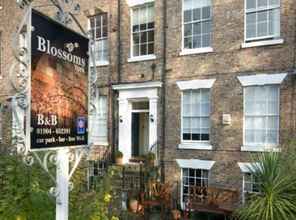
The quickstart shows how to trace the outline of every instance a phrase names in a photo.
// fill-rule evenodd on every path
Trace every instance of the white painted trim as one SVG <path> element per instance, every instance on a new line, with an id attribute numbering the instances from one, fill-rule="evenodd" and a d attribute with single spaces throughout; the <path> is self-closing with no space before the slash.
<path id="1" fill-rule="evenodd" d="M 183 47 L 183 49 L 180 53 L 179 55 L 181 56 L 188 55 L 201 54 L 205 53 L 209 53 L 213 52 L 213 48 L 211 47 L 204 47 L 204 48 L 188 49 L 184 49 Z"/>
<path id="2" fill-rule="evenodd" d="M 127 0 L 127 3 L 129 7 L 134 7 L 140 5 L 146 4 L 147 3 L 154 2 L 154 0 Z"/>
<path id="3" fill-rule="evenodd" d="M 103 143 L 98 142 L 94 142 L 93 145 L 98 146 L 109 146 L 109 143 L 107 142 L 101 142 Z"/>
<path id="4" fill-rule="evenodd" d="M 250 152 L 279 152 L 282 150 L 279 147 L 275 146 L 270 147 L 264 146 L 241 146 L 241 151 Z"/>
<path id="5" fill-rule="evenodd" d="M 176 82 L 180 90 L 197 89 L 208 89 L 212 88 L 213 85 L 216 80 L 217 79 L 205 79 L 201 80 L 197 80 L 183 81 L 178 81 Z"/>
<path id="6" fill-rule="evenodd" d="M 151 82 L 137 83 L 124 84 L 114 85 L 112 86 L 113 90 L 125 90 L 134 89 L 151 88 L 157 88 L 162 87 L 162 83 L 158 81 L 154 82 Z"/>
<path id="7" fill-rule="evenodd" d="M 195 159 L 176 159 L 176 161 L 180 168 L 189 168 L 196 169 L 211 170 L 216 161 L 203 160 Z"/>
<path id="8" fill-rule="evenodd" d="M 144 83 L 139 83 L 116 85 L 112 88 L 119 90 L 119 99 L 118 97 L 119 105 L 119 111 L 118 113 L 120 118 L 118 127 L 119 127 L 118 141 L 119 149 L 123 154 L 124 163 L 129 163 L 129 160 L 132 156 L 132 113 L 133 111 L 132 106 L 133 102 L 136 102 L 140 100 L 145 100 L 149 101 L 149 118 L 153 117 L 155 120 L 149 120 L 149 146 L 147 146 L 147 151 L 151 146 L 157 142 L 158 133 L 158 87 L 161 87 L 161 82 L 148 82 Z"/>
<path id="9" fill-rule="evenodd" d="M 109 65 L 109 61 L 96 61 L 96 66 L 95 64 L 96 67 L 103 66 L 108 66 Z M 90 62 L 90 67 L 94 67 L 95 66 L 91 63 L 93 62 Z"/>
<path id="10" fill-rule="evenodd" d="M 240 82 L 242 85 L 243 86 L 259 86 L 277 84 L 281 84 L 287 75 L 287 73 L 281 73 L 279 74 L 260 74 L 256 75 L 240 76 L 237 77 Z"/>
<path id="11" fill-rule="evenodd" d="M 284 43 L 284 40 L 282 39 L 273 39 L 271 40 L 266 40 L 250 42 L 245 42 L 241 44 L 241 48 L 249 48 L 253 47 L 268 46 L 282 44 Z"/>
<path id="12" fill-rule="evenodd" d="M 255 171 L 254 166 L 257 167 L 261 166 L 260 165 L 260 163 L 256 162 L 258 163 L 244 162 L 239 162 L 237 163 L 240 168 L 241 172 L 244 173 L 250 173 Z"/>
<path id="13" fill-rule="evenodd" d="M 156 56 L 154 55 L 148 55 L 144 56 L 140 56 L 128 58 L 128 62 L 137 62 L 146 61 L 155 60 L 156 58 Z"/>
<path id="14" fill-rule="evenodd" d="M 211 150 L 213 149 L 212 144 L 211 146 L 209 142 L 197 142 L 185 143 L 186 142 L 179 144 L 178 147 L 180 149 L 185 149 L 202 150 Z"/>

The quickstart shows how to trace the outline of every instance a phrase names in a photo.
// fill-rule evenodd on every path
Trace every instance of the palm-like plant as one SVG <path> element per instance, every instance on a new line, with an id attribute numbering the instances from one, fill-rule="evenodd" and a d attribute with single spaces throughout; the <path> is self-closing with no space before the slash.
<path id="1" fill-rule="evenodd" d="M 249 169 L 251 173 L 259 183 L 260 187 L 260 193 L 251 195 L 244 205 L 237 212 L 239 219 L 244 220 L 292 220 L 296 219 L 296 174 L 295 154 L 273 153 L 267 153 L 257 156 L 255 160 L 260 162 L 258 163 L 254 163 Z"/>

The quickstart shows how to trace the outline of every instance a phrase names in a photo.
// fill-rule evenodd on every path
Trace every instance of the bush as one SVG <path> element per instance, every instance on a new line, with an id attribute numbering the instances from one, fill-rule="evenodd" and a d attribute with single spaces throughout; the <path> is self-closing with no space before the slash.
<path id="1" fill-rule="evenodd" d="M 115 157 L 118 158 L 123 158 L 123 153 L 121 151 L 117 150 L 115 153 Z"/>

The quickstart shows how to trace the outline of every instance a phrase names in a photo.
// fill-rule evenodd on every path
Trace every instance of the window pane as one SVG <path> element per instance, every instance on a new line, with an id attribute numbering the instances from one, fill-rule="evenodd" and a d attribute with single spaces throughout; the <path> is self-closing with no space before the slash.
<path id="1" fill-rule="evenodd" d="M 193 34 L 196 35 L 200 35 L 202 31 L 201 28 L 201 24 L 199 21 L 198 23 L 194 23 L 193 26 Z"/>
<path id="2" fill-rule="evenodd" d="M 254 24 L 249 25 L 249 23 L 246 27 L 246 37 L 249 38 L 255 38 L 256 36 L 256 25 Z"/>
<path id="3" fill-rule="evenodd" d="M 267 6 L 268 0 L 257 0 L 257 7 L 262 7 L 266 8 L 268 5 Z"/>
<path id="4" fill-rule="evenodd" d="M 211 43 L 210 44 L 211 40 L 211 35 L 210 34 L 206 34 L 202 36 L 202 47 L 209 47 Z"/>
<path id="5" fill-rule="evenodd" d="M 191 10 L 187 10 L 185 11 L 184 12 L 184 22 L 186 23 L 187 22 L 191 22 L 192 20 L 192 11 Z"/>
<path id="6" fill-rule="evenodd" d="M 154 43 L 149 43 L 148 46 L 148 54 L 154 54 Z"/>
<path id="7" fill-rule="evenodd" d="M 201 48 L 202 47 L 201 36 L 200 35 L 197 35 L 193 36 L 193 43 L 192 48 Z"/>
<path id="8" fill-rule="evenodd" d="M 140 54 L 140 49 L 139 45 L 134 45 L 133 48 L 133 56 L 139 56 Z"/>
<path id="9" fill-rule="evenodd" d="M 147 22 L 146 20 L 147 23 L 154 22 L 154 9 L 153 5 L 149 5 L 148 9 L 147 7 L 148 13 Z"/>
<path id="10" fill-rule="evenodd" d="M 133 42 L 134 46 L 135 44 L 139 44 L 140 42 L 140 34 L 139 33 L 135 33 L 134 35 L 133 33 Z"/>
<path id="11" fill-rule="evenodd" d="M 211 7 L 206 7 L 202 8 L 202 19 L 210 19 L 211 17 Z"/>
<path id="12" fill-rule="evenodd" d="M 256 8 L 256 0 L 246 0 L 246 5 L 247 9 L 252 9 Z"/>
<path id="13" fill-rule="evenodd" d="M 142 32 L 140 35 L 141 39 L 140 37 L 140 40 L 142 44 L 144 43 L 147 43 L 148 37 L 148 32 Z"/>
<path id="14" fill-rule="evenodd" d="M 148 34 L 148 42 L 154 42 L 154 31 L 149 31 Z"/>
<path id="15" fill-rule="evenodd" d="M 203 22 L 202 25 L 202 32 L 203 34 L 207 34 L 211 33 L 211 21 L 209 22 Z"/>
<path id="16" fill-rule="evenodd" d="M 103 32 L 102 37 L 107 37 L 108 31 L 108 30 L 107 26 L 104 26 L 103 28 Z"/>
<path id="17" fill-rule="evenodd" d="M 187 36 L 191 36 L 192 34 L 192 24 L 185 24 L 184 27 L 184 36 L 186 37 Z"/>
<path id="18" fill-rule="evenodd" d="M 195 20 L 201 20 L 201 9 L 199 8 L 197 8 L 193 10 L 193 20 L 197 21 Z"/>
<path id="19" fill-rule="evenodd" d="M 245 140 L 246 144 L 251 144 L 255 142 L 255 131 L 253 130 L 246 129 L 245 134 Z"/>
<path id="20" fill-rule="evenodd" d="M 278 138 L 278 132 L 276 131 L 268 131 L 267 134 L 267 143 L 269 144 L 276 145 L 278 141 L 277 142 Z"/>
<path id="21" fill-rule="evenodd" d="M 192 37 L 188 37 L 184 38 L 184 48 L 188 49 L 192 49 Z"/>
<path id="22" fill-rule="evenodd" d="M 276 36 L 280 36 L 280 9 L 275 9 L 268 12 L 270 13 L 269 16 L 269 34 L 272 35 Z"/>
<path id="23" fill-rule="evenodd" d="M 140 55 L 147 55 L 147 44 L 141 44 L 140 49 Z"/>
<path id="24" fill-rule="evenodd" d="M 278 119 L 278 117 L 268 117 L 267 120 L 267 130 L 278 130 L 279 126 Z"/>
<path id="25" fill-rule="evenodd" d="M 247 25 L 252 24 L 256 24 L 256 13 L 248 13 L 246 17 Z"/>
<path id="26" fill-rule="evenodd" d="M 269 5 L 280 5 L 280 0 L 269 0 Z"/>
<path id="27" fill-rule="evenodd" d="M 192 7 L 192 1 L 194 0 L 184 0 L 184 7 L 183 5 L 185 11 L 186 10 L 193 8 Z"/>

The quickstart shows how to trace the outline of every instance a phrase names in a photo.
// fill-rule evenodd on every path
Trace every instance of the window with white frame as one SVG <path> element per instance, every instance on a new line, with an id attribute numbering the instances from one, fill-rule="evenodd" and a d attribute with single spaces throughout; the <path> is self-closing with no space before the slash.
<path id="1" fill-rule="evenodd" d="M 198 141 L 203 142 L 208 142 L 210 137 L 210 131 L 209 133 L 210 127 L 210 89 L 198 89 L 194 90 L 183 90 L 182 101 L 182 142 Z"/>
<path id="2" fill-rule="evenodd" d="M 195 49 L 200 48 L 211 47 L 212 29 L 212 0 L 183 0 L 183 49 Z"/>
<path id="3" fill-rule="evenodd" d="M 260 182 L 259 182 L 257 177 L 254 175 L 250 173 L 244 173 L 243 180 L 243 189 L 244 187 L 243 192 L 246 193 L 259 193 L 260 191 Z"/>
<path id="4" fill-rule="evenodd" d="M 190 195 L 190 187 L 208 187 L 209 177 L 209 171 L 207 170 L 202 169 L 182 168 L 182 184 L 181 188 L 182 198 L 182 202 L 187 202 L 188 198 Z"/>
<path id="5" fill-rule="evenodd" d="M 267 39 L 271 39 L 280 37 L 280 0 L 245 0 L 245 7 L 246 5 L 245 11 L 246 15 L 245 16 L 245 40 L 248 41 Z"/>
<path id="6" fill-rule="evenodd" d="M 107 118 L 108 113 L 107 108 L 108 110 L 107 100 L 107 96 L 104 96 L 100 95 L 97 99 L 95 103 L 95 112 L 94 114 L 90 116 L 91 130 L 91 141 L 95 144 L 100 145 L 106 145 L 108 142 L 108 131 L 107 126 L 108 116 Z"/>
<path id="7" fill-rule="evenodd" d="M 108 18 L 107 13 L 103 13 L 91 17 L 89 18 L 90 26 L 90 30 L 95 41 L 94 49 L 95 53 L 95 60 L 97 65 L 103 64 L 108 62 Z"/>
<path id="8" fill-rule="evenodd" d="M 244 128 L 244 141 L 246 146 L 274 146 L 278 145 L 279 133 L 279 85 L 268 85 L 264 86 L 250 86 L 244 88 L 244 119 L 245 123 Z"/>
<path id="9" fill-rule="evenodd" d="M 154 13 L 154 5 L 153 3 L 150 3 L 132 8 L 132 44 L 131 51 L 132 57 L 145 56 L 154 54 L 154 34 L 155 30 Z"/>

